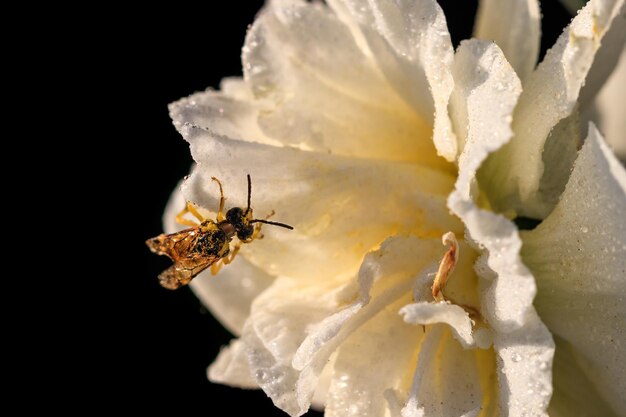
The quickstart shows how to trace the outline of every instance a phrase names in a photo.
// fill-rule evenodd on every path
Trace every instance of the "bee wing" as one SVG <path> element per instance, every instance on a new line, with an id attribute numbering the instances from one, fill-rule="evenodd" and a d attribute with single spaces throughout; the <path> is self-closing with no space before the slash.
<path id="1" fill-rule="evenodd" d="M 160 255 L 165 255 L 174 261 L 174 265 L 164 271 L 158 276 L 162 286 L 169 289 L 176 289 L 187 284 L 198 274 L 219 260 L 224 254 L 219 256 L 221 245 L 229 243 L 224 241 L 225 235 L 215 224 L 206 222 L 201 225 L 170 234 L 162 234 L 146 241 L 151 251 Z M 206 242 L 216 244 L 218 249 L 205 250 Z"/>
<path id="2" fill-rule="evenodd" d="M 147 240 L 146 243 L 151 251 L 159 255 L 166 255 L 176 262 L 178 261 L 181 255 L 187 253 L 189 249 L 197 238 L 199 227 L 194 227 L 170 234 L 163 234 Z"/>
<path id="3" fill-rule="evenodd" d="M 188 284 L 193 278 L 216 262 L 219 258 L 215 257 L 206 257 L 193 260 L 188 260 L 176 263 L 165 270 L 159 275 L 159 283 L 165 288 L 174 290 Z"/>

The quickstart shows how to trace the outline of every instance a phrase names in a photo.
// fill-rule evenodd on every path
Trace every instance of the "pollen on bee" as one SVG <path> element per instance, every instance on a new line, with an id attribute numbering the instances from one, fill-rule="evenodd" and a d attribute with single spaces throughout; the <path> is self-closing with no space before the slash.
<path id="1" fill-rule="evenodd" d="M 441 260 L 432 287 L 432 296 L 437 302 L 445 301 L 443 290 L 456 265 L 459 254 L 459 246 L 455 234 L 452 232 L 448 232 L 442 236 L 442 241 L 443 245 L 449 245 L 448 249 Z"/>

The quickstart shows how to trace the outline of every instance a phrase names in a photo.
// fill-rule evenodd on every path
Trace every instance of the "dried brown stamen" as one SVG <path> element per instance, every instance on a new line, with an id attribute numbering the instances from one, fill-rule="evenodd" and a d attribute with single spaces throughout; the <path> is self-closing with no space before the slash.
<path id="1" fill-rule="evenodd" d="M 442 243 L 449 246 L 441 261 L 432 286 L 432 297 L 438 302 L 446 301 L 443 294 L 443 290 L 456 265 L 459 254 L 459 248 L 454 232 L 448 232 L 442 236 Z"/>

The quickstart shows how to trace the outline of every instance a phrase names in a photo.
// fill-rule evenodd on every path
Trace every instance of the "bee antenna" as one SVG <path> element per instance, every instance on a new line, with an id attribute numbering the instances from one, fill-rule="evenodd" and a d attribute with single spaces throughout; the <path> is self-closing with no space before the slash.
<path id="1" fill-rule="evenodd" d="M 275 222 L 259 219 L 255 219 L 253 220 L 252 220 L 248 223 L 257 223 L 255 222 L 266 224 L 277 226 L 289 229 L 289 230 L 293 230 L 294 228 L 291 226 L 283 223 Z"/>
<path id="2" fill-rule="evenodd" d="M 244 216 L 248 214 L 250 210 L 251 204 L 251 178 L 249 174 L 247 174 L 248 191 L 247 200 L 247 207 Z"/>

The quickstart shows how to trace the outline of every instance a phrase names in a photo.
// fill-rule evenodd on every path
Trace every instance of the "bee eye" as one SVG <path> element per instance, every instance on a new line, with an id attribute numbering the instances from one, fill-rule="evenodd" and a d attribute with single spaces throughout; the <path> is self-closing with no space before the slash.
<path id="1" fill-rule="evenodd" d="M 237 236 L 239 240 L 245 240 L 249 239 L 252 235 L 254 231 L 254 227 L 252 226 L 247 226 L 237 231 Z"/>

